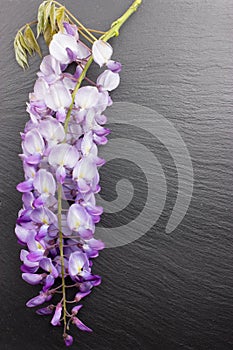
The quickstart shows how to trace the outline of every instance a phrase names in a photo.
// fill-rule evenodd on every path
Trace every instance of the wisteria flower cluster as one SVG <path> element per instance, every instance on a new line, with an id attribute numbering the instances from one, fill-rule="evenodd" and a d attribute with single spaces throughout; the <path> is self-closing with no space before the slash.
<path id="1" fill-rule="evenodd" d="M 33 92 L 29 96 L 27 108 L 30 118 L 21 134 L 22 142 L 22 159 L 25 176 L 25 180 L 17 185 L 17 190 L 22 193 L 23 208 L 19 212 L 15 231 L 19 242 L 23 247 L 20 254 L 22 277 L 30 285 L 41 285 L 41 292 L 26 303 L 29 308 L 39 307 L 36 312 L 40 315 L 51 315 L 51 325 L 56 326 L 64 325 L 63 337 L 67 347 L 73 344 L 73 338 L 68 332 L 71 323 L 80 330 L 88 332 L 93 331 L 79 319 L 78 313 L 82 306 L 79 302 L 91 293 L 92 289 L 101 283 L 101 277 L 92 272 L 93 260 L 105 246 L 103 242 L 94 238 L 95 226 L 100 220 L 103 209 L 96 205 L 95 194 L 100 191 L 98 168 L 106 162 L 98 156 L 98 146 L 106 144 L 110 130 L 104 126 L 108 120 L 103 113 L 112 103 L 109 93 L 118 87 L 120 80 L 121 63 L 112 60 L 113 49 L 107 42 L 108 34 L 94 41 L 90 49 L 80 38 L 77 26 L 68 22 L 63 22 L 62 30 L 53 35 L 49 48 L 49 54 L 43 58 Z M 94 82 L 85 76 L 92 60 L 105 69 Z M 71 300 L 67 300 L 67 288 L 76 288 Z M 76 64 L 73 74 L 69 73 L 69 66 Z M 85 79 L 90 85 L 80 86 Z M 123 22 L 116 24 L 117 30 Z M 109 37 L 113 36 L 112 28 Z"/>

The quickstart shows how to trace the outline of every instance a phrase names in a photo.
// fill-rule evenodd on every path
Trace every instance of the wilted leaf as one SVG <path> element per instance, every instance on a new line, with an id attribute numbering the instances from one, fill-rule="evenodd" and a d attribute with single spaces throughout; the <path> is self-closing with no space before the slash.
<path id="1" fill-rule="evenodd" d="M 28 46 L 34 51 L 36 51 L 41 57 L 41 51 L 37 41 L 32 30 L 29 25 L 27 25 L 24 32 L 24 38 Z"/>
<path id="2" fill-rule="evenodd" d="M 50 21 L 52 32 L 56 32 L 57 27 L 56 24 L 56 9 L 55 4 L 52 4 L 49 17 L 50 17 Z"/>
<path id="3" fill-rule="evenodd" d="M 57 8 L 56 11 L 56 17 L 57 23 L 59 30 L 63 32 L 64 29 L 63 24 L 63 23 L 65 19 L 65 7 L 59 7 L 61 8 Z"/>
<path id="4" fill-rule="evenodd" d="M 44 12 L 45 6 L 47 3 L 47 1 L 45 1 L 39 6 L 37 20 L 38 20 L 37 27 L 37 38 L 39 37 L 40 33 L 42 33 L 44 30 Z"/>
<path id="5" fill-rule="evenodd" d="M 53 31 L 52 32 L 52 28 L 50 24 L 51 23 L 48 23 L 46 28 L 44 32 L 44 38 L 47 45 L 49 46 L 50 43 L 53 37 L 53 35 L 57 32 Z"/>
<path id="6" fill-rule="evenodd" d="M 30 56 L 33 54 L 33 51 L 30 46 L 28 46 L 26 42 L 22 33 L 23 32 L 19 32 L 18 35 L 18 39 L 22 47 L 22 48 L 26 50 Z"/>
<path id="7" fill-rule="evenodd" d="M 27 67 L 28 67 L 27 55 L 26 51 L 21 45 L 19 39 L 19 35 L 17 35 L 14 41 L 15 57 L 18 64 L 24 69 Z"/>
<path id="8" fill-rule="evenodd" d="M 51 6 L 52 5 L 51 1 L 50 1 L 46 3 L 44 7 L 44 17 L 43 15 L 44 22 L 43 26 L 44 30 L 43 30 L 44 32 L 46 28 L 49 21 L 50 16 Z"/>

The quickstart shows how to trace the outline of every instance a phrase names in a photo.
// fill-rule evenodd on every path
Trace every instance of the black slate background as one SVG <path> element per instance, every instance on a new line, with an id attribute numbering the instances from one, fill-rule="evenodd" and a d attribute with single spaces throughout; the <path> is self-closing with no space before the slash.
<path id="1" fill-rule="evenodd" d="M 113 40 L 115 55 L 124 65 L 121 87 L 113 94 L 114 101 L 128 101 L 149 107 L 163 115 L 174 124 L 186 142 L 192 158 L 195 176 L 194 193 L 188 213 L 177 229 L 170 236 L 164 233 L 166 222 L 165 215 L 150 232 L 134 243 L 120 248 L 106 249 L 95 262 L 95 271 L 103 276 L 103 282 L 85 302 L 81 317 L 95 331 L 92 335 L 78 333 L 74 348 L 82 350 L 115 350 L 119 349 L 156 350 L 229 350 L 233 348 L 233 239 L 232 235 L 233 165 L 232 159 L 233 143 L 232 139 L 233 75 L 233 3 L 229 0 L 145 0 L 143 6 L 137 14 L 126 23 L 119 38 Z M 27 285 L 20 278 L 18 253 L 19 249 L 13 231 L 16 216 L 21 204 L 20 194 L 15 191 L 16 184 L 22 180 L 22 167 L 17 155 L 20 151 L 20 141 L 19 134 L 28 118 L 25 112 L 25 103 L 32 88 L 39 65 L 39 59 L 33 58 L 30 70 L 23 72 L 14 61 L 12 42 L 17 29 L 32 18 L 40 1 L 20 0 L 0 1 L 0 47 L 1 85 L 0 122 L 1 128 L 0 147 L 1 151 L 0 184 L 1 206 L 0 257 L 1 275 L 0 346 L 1 350 L 58 349 L 64 348 L 59 329 L 50 327 L 49 320 L 39 317 L 24 306 L 26 301 L 36 294 L 37 288 Z M 105 28 L 126 9 L 131 1 L 87 0 L 71 0 L 64 3 L 90 27 Z M 114 169 L 108 167 L 103 178 L 104 186 L 108 186 L 108 177 Z M 171 197 L 176 195 L 176 184 L 173 193 Z"/>

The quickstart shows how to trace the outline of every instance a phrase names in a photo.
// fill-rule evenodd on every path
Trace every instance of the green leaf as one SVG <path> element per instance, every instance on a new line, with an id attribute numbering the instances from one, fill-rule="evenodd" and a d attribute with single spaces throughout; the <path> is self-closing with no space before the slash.
<path id="1" fill-rule="evenodd" d="M 47 1 L 44 1 L 39 7 L 38 11 L 37 20 L 38 20 L 37 27 L 37 38 L 38 38 L 40 34 L 44 31 L 44 10 L 45 6 L 47 3 Z"/>
<path id="2" fill-rule="evenodd" d="M 40 48 L 38 43 L 36 39 L 32 30 L 29 25 L 27 25 L 24 32 L 24 38 L 27 44 L 32 50 L 37 52 L 38 53 L 40 57 L 42 57 Z"/>
<path id="3" fill-rule="evenodd" d="M 55 4 L 52 4 L 49 17 L 50 17 L 50 21 L 52 32 L 56 32 L 57 31 L 56 18 L 56 8 Z"/>
<path id="4" fill-rule="evenodd" d="M 58 27 L 61 32 L 65 31 L 64 30 L 63 23 L 65 19 L 65 7 L 62 6 L 62 7 L 56 9 L 56 18 Z"/>

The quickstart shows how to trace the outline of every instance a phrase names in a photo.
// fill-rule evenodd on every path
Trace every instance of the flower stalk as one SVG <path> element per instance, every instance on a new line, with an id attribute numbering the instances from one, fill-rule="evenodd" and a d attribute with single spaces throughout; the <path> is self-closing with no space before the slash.
<path id="1" fill-rule="evenodd" d="M 26 248 L 21 250 L 22 278 L 32 285 L 41 284 L 42 288 L 40 294 L 27 302 L 27 307 L 35 307 L 51 300 L 55 294 L 59 294 L 61 299 L 56 306 L 52 304 L 36 311 L 40 315 L 53 315 L 51 322 L 52 326 L 64 325 L 63 337 L 66 346 L 71 346 L 74 340 L 67 332 L 72 324 L 82 331 L 91 332 L 90 328 L 83 324 L 77 315 L 82 305 L 78 304 L 80 300 L 89 295 L 94 287 L 101 283 L 101 277 L 92 273 L 92 259 L 96 258 L 104 247 L 104 243 L 94 238 L 95 224 L 99 222 L 103 209 L 97 206 L 95 196 L 100 190 L 98 168 L 106 162 L 98 156 L 98 146 L 106 144 L 110 130 L 104 126 L 108 119 L 101 113 L 113 103 L 109 93 L 118 87 L 120 79 L 121 64 L 111 59 L 113 52 L 112 46 L 106 42 L 119 34 L 120 28 L 141 4 L 141 0 L 135 0 L 128 10 L 115 22 L 107 32 L 86 29 L 71 13 L 55 0 L 42 2 L 39 10 L 37 32 L 46 32 L 44 25 L 53 27 L 57 24 L 60 29 L 59 33 L 54 33 L 49 43 L 49 55 L 43 58 L 33 92 L 29 96 L 27 111 L 31 117 L 21 135 L 23 152 L 20 156 L 23 162 L 26 179 L 16 187 L 23 195 L 23 207 L 19 213 L 15 231 L 20 244 Z M 40 52 L 40 48 L 28 23 L 25 27 L 24 39 L 22 32 L 18 33 L 15 42 L 17 62 L 23 67 L 28 64 L 23 50 Z M 86 76 L 93 61 L 105 69 L 94 82 Z M 80 39 L 78 30 L 93 44 L 90 49 Z M 66 290 L 76 288 L 76 293 L 72 300 L 68 300 Z M 66 68 L 73 63 L 77 64 L 74 74 L 67 73 Z M 67 210 L 62 208 L 64 198 L 72 205 Z M 65 13 L 77 23 L 62 21 Z M 53 289 L 56 278 L 61 278 L 61 284 Z M 82 86 L 84 79 L 92 85 Z M 91 31 L 101 35 L 98 40 Z M 58 14 L 54 5 L 60 6 Z"/>

